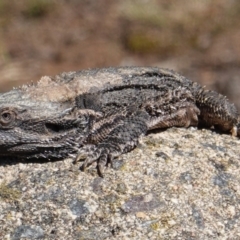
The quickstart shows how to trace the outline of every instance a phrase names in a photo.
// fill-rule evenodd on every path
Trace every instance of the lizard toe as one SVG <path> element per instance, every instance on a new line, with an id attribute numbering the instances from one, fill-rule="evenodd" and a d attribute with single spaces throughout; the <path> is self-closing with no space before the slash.
<path id="1" fill-rule="evenodd" d="M 96 151 L 96 146 L 94 145 L 87 145 L 79 149 L 78 150 L 77 154 L 73 162 L 75 164 L 80 161 L 82 161 L 89 158 L 90 156 L 90 158 L 94 158 L 94 156 L 97 152 Z"/>
<path id="2" fill-rule="evenodd" d="M 105 168 L 108 164 L 108 163 L 112 163 L 112 158 L 110 153 L 108 149 L 103 149 L 101 154 L 97 161 L 97 170 L 100 177 L 103 177 L 103 173 Z"/>
<path id="3" fill-rule="evenodd" d="M 80 169 L 81 171 L 85 171 L 87 167 L 91 165 L 93 163 L 97 161 L 97 158 L 92 157 L 94 156 L 89 157 L 91 156 L 87 157 L 84 161 L 85 162 L 81 165 Z"/>
<path id="4" fill-rule="evenodd" d="M 84 162 L 80 168 L 81 171 L 85 171 L 87 167 L 88 167 L 94 163 L 95 162 L 97 162 L 97 170 L 100 177 L 103 177 L 104 168 L 106 167 L 108 163 L 111 163 L 111 155 L 109 149 L 105 148 L 95 148 L 95 151 L 92 152 L 88 152 L 88 154 L 85 158 Z M 81 152 L 76 158 L 77 161 L 81 159 L 82 159 L 83 154 Z"/>

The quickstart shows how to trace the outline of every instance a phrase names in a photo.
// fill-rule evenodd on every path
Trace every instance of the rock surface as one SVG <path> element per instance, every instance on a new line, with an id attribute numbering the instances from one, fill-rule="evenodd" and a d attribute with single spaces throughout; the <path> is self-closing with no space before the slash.
<path id="1" fill-rule="evenodd" d="M 0 239 L 89 239 L 212 239 L 240 239 L 240 157 L 239 139 L 227 135 L 223 135 L 207 130 L 199 130 L 194 128 L 184 129 L 172 128 L 160 133 L 152 133 L 145 137 L 135 150 L 122 156 L 114 162 L 113 168 L 108 168 L 103 179 L 98 177 L 94 167 L 88 169 L 86 173 L 79 171 L 78 166 L 72 165 L 72 159 L 57 162 L 33 163 L 0 160 Z"/>

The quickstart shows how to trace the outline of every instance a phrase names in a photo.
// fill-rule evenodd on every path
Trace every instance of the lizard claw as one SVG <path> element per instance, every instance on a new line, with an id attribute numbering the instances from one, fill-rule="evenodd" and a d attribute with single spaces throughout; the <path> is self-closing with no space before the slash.
<path id="1" fill-rule="evenodd" d="M 80 169 L 81 171 L 85 171 L 87 167 L 91 165 L 95 162 L 97 162 L 97 170 L 100 177 L 103 177 L 104 167 L 107 165 L 108 161 L 110 158 L 109 150 L 105 148 L 101 148 L 94 145 L 87 145 L 79 150 L 77 155 L 73 163 L 75 164 L 79 161 L 84 160 L 84 162 L 81 166 Z"/>
<path id="2" fill-rule="evenodd" d="M 98 164 L 97 167 L 98 175 L 103 178 L 104 177 L 103 173 L 104 171 L 103 166 Z"/>

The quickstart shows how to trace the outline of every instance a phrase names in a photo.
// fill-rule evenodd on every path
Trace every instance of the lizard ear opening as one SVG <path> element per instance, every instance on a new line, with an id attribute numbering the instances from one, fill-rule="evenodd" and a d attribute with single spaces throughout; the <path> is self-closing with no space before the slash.
<path id="1" fill-rule="evenodd" d="M 63 131 L 66 130 L 66 127 L 62 125 L 54 123 L 45 123 L 45 127 L 46 127 L 48 131 L 54 133 L 52 132 L 58 133 Z"/>
<path id="2" fill-rule="evenodd" d="M 55 119 L 44 123 L 45 127 L 46 130 L 50 133 L 60 133 L 68 131 L 74 129 L 85 129 L 87 125 L 88 127 L 89 121 L 89 117 L 84 115 L 82 115 L 77 118 L 78 119 L 72 118 Z"/>

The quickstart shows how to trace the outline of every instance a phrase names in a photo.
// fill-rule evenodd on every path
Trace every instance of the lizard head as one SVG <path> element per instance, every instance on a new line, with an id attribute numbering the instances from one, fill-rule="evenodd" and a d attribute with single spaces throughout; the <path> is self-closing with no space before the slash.
<path id="1" fill-rule="evenodd" d="M 18 157 L 26 159 L 42 158 L 51 159 L 57 159 L 67 157 L 70 152 L 70 154 L 76 152 L 77 147 L 79 147 L 86 137 L 90 125 L 89 123 L 93 117 L 98 115 L 94 111 L 73 109 L 67 107 L 59 104 L 39 102 L 37 105 L 36 102 L 31 106 L 30 104 L 26 105 L 22 104 L 0 104 L 0 155 Z"/>

